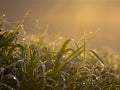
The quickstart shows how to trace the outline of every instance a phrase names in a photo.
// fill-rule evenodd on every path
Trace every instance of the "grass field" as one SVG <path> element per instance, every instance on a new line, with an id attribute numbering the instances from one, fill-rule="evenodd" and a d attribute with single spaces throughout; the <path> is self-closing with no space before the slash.
<path id="1" fill-rule="evenodd" d="M 67 40 L 63 39 L 56 40 L 56 42 L 50 42 L 45 39 L 44 34 L 40 34 L 27 37 L 22 29 L 23 25 L 22 24 L 18 24 L 16 28 L 13 29 L 15 30 L 1 31 L 0 34 L 0 90 L 120 90 L 120 75 L 119 77 L 120 69 L 119 71 L 120 65 L 120 61 L 119 63 L 120 58 L 119 56 L 114 54 L 108 50 L 100 49 L 92 50 L 88 48 L 87 49 L 87 44 L 92 37 L 93 35 L 86 36 L 86 35 L 81 36 L 81 37 L 80 41 L 77 41 L 70 39 Z M 1 29 L 2 27 L 2 23 L 0 27 Z"/>

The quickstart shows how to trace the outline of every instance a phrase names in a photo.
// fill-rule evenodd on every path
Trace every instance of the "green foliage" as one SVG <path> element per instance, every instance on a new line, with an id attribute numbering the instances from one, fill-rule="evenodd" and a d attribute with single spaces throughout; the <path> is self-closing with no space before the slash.
<path id="1" fill-rule="evenodd" d="M 5 31 L 0 32 L 0 89 L 3 90 L 119 90 L 120 86 L 120 82 L 119 71 L 118 69 L 114 70 L 113 67 L 107 66 L 110 64 L 109 59 L 113 60 L 117 59 L 106 54 L 106 56 L 105 57 L 101 57 L 102 54 L 105 55 L 105 53 L 101 53 L 98 51 L 91 50 L 87 50 L 86 45 L 91 37 L 87 40 L 85 40 L 80 44 L 79 44 L 74 40 L 66 40 L 63 44 L 60 49 L 54 49 L 54 50 L 45 42 L 44 41 L 44 37 L 40 37 L 38 42 L 30 43 L 27 42 L 21 39 L 20 35 L 21 35 L 20 31 L 21 27 L 19 24 L 15 31 L 11 32 L 12 31 Z M 1 23 L 0 27 L 2 27 Z"/>

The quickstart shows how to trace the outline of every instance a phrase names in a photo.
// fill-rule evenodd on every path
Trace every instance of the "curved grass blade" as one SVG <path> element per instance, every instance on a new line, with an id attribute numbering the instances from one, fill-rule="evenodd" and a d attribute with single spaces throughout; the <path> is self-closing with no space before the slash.
<path id="1" fill-rule="evenodd" d="M 103 61 L 98 55 L 95 51 L 91 50 L 89 50 L 100 62 L 103 67 L 105 67 L 105 65 Z"/>
<path id="2" fill-rule="evenodd" d="M 56 54 L 57 58 L 55 63 L 54 72 L 56 69 L 59 65 L 59 61 L 62 57 L 65 52 L 66 52 L 66 48 L 69 43 L 71 40 L 66 40 L 62 47 L 61 48 L 58 52 L 57 56 Z M 67 52 L 69 51 L 68 49 Z"/>
<path id="3" fill-rule="evenodd" d="M 6 75 L 10 78 L 14 79 L 17 83 L 18 90 L 20 87 L 20 83 L 18 79 L 16 79 L 18 78 L 11 74 Z"/>

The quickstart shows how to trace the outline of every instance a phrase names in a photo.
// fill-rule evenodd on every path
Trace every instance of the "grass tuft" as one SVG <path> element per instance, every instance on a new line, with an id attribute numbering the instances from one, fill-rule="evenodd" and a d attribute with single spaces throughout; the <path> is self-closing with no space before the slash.
<path id="1" fill-rule="evenodd" d="M 109 54 L 109 52 L 104 52 L 107 50 L 98 50 L 94 51 L 94 50 L 89 49 L 88 50 L 86 45 L 93 36 L 92 34 L 87 40 L 84 34 L 80 42 L 83 41 L 83 42 L 79 44 L 78 42 L 72 39 L 65 40 L 63 44 L 61 45 L 59 49 L 56 42 L 55 41 L 53 46 L 49 46 L 49 42 L 45 42 L 45 38 L 44 35 L 39 36 L 37 40 L 32 40 L 29 41 L 22 39 L 25 38 L 20 24 L 15 30 L 11 31 L 1 31 L 0 34 L 0 89 L 3 90 L 119 90 L 120 86 L 120 77 L 119 72 L 120 74 L 119 67 L 120 63 L 118 61 L 120 58 L 119 56 Z M 0 24 L 0 28 L 2 28 L 2 24 Z M 54 48 L 52 47 L 57 47 L 57 48 L 52 49 Z"/>

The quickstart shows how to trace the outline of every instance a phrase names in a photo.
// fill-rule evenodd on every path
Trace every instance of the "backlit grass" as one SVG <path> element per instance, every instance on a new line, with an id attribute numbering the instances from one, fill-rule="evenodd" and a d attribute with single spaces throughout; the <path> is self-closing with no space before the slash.
<path id="1" fill-rule="evenodd" d="M 104 50 L 94 50 L 88 49 L 86 45 L 87 45 L 88 41 L 91 39 L 92 35 L 87 39 L 85 41 L 85 35 L 80 39 L 79 43 L 76 41 L 71 39 L 65 40 L 58 40 L 55 42 L 46 42 L 44 35 L 38 35 L 36 38 L 34 35 L 29 37 L 27 40 L 26 37 L 22 30 L 22 26 L 20 23 L 14 30 L 10 31 L 1 31 L 0 34 L 0 89 L 3 90 L 119 90 L 120 88 L 120 78 L 119 74 L 120 72 L 119 68 L 120 62 L 119 64 L 120 57 Z M 0 28 L 2 28 L 2 24 L 1 23 Z"/>

